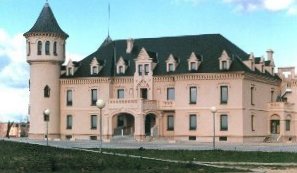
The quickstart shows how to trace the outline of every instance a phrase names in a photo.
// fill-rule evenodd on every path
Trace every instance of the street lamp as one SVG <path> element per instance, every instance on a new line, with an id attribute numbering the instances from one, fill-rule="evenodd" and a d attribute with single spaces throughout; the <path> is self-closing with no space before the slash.
<path id="1" fill-rule="evenodd" d="M 217 108 L 214 106 L 210 108 L 211 113 L 212 111 L 213 117 L 213 150 L 215 150 L 215 113 L 217 112 Z"/>
<path id="2" fill-rule="evenodd" d="M 48 147 L 48 125 L 49 119 L 50 111 L 48 108 L 44 110 L 43 112 L 44 118 L 45 123 L 46 121 L 46 144 Z"/>
<path id="3" fill-rule="evenodd" d="M 102 110 L 105 106 L 105 104 L 104 100 L 99 99 L 98 101 L 97 99 L 96 105 L 100 110 L 100 153 L 102 153 Z"/>

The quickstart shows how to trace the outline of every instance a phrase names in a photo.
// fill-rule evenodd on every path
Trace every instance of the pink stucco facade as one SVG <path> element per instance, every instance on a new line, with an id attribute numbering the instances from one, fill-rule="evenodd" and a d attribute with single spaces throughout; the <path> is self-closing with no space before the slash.
<path id="1" fill-rule="evenodd" d="M 50 140 L 61 139 L 78 140 L 82 139 L 93 140 L 99 139 L 100 112 L 95 103 L 97 99 L 103 99 L 106 104 L 102 111 L 102 134 L 104 141 L 108 142 L 115 136 L 129 136 L 139 141 L 148 140 L 188 141 L 209 142 L 213 139 L 213 121 L 215 124 L 215 140 L 223 142 L 281 142 L 296 141 L 296 109 L 296 81 L 294 68 L 280 68 L 275 75 L 273 50 L 268 50 L 266 60 L 262 58 L 256 58 L 251 54 L 243 60 L 236 59 L 224 48 L 217 57 L 213 57 L 212 69 L 219 69 L 214 72 L 198 72 L 202 65 L 207 66 L 207 60 L 197 56 L 196 52 L 187 52 L 187 56 L 183 57 L 186 63 L 182 64 L 180 59 L 170 52 L 162 63 L 156 60 L 157 53 L 153 54 L 144 47 L 140 49 L 131 63 L 121 56 L 114 55 L 115 61 L 114 68 L 116 74 L 124 74 L 128 70 L 134 69 L 131 75 L 124 76 L 116 75 L 99 75 L 109 69 L 105 60 L 99 59 L 107 57 L 91 57 L 90 63 L 84 65 L 86 76 L 75 76 L 79 67 L 78 63 L 70 61 L 61 69 L 61 65 L 65 60 L 64 54 L 67 34 L 31 30 L 25 36 L 27 40 L 27 60 L 30 65 L 30 126 L 29 137 L 41 139 L 45 137 L 47 126 Z M 135 46 L 133 39 L 127 39 L 125 55 L 131 54 Z M 50 120 L 48 124 L 44 121 L 43 112 L 46 108 L 50 109 Z M 214 105 L 217 109 L 214 122 L 213 114 L 210 110 Z M 178 68 L 184 68 L 186 72 L 178 73 L 172 73 Z M 39 43 L 43 45 L 49 44 L 49 50 L 38 47 Z M 243 70 L 231 70 L 237 63 Z M 163 73 L 154 74 L 159 68 L 166 69 Z M 45 52 L 54 50 L 54 53 Z M 49 8 L 48 4 L 45 8 Z"/>

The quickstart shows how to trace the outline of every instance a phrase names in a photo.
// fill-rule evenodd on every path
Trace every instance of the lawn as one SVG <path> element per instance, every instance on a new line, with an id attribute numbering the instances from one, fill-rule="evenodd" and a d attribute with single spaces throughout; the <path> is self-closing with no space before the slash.
<path id="1" fill-rule="evenodd" d="M 297 163 L 297 153 L 275 152 L 259 152 L 261 151 L 253 152 L 227 151 L 218 150 L 212 151 L 202 151 L 180 150 L 149 150 L 143 149 L 145 150 L 133 149 L 106 149 L 103 151 L 110 152 L 121 153 L 125 154 L 138 155 L 142 156 L 159 158 L 176 160 L 191 161 L 215 162 L 255 162 L 260 163 L 258 162 L 265 163 Z"/>
<path id="2" fill-rule="evenodd" d="M 202 172 L 233 172 L 237 170 L 227 169 L 221 169 L 194 165 L 190 163 L 188 164 L 179 164 L 164 162 L 141 159 L 122 157 L 110 155 L 103 155 L 98 153 L 94 153 L 82 151 L 42 146 L 29 144 L 4 141 L 0 141 L 0 172 L 3 173 L 44 173 L 50 172 L 63 173 L 90 173 L 101 172 L 105 173 L 110 172 L 115 173 L 119 172 L 126 173 L 142 172 L 147 173 L 171 172 L 191 173 Z M 156 155 L 154 156 L 159 156 L 159 153 L 152 150 Z M 145 151 L 140 154 L 149 153 L 148 151 Z M 127 150 L 121 150 L 124 152 L 130 152 Z M 138 152 L 136 149 L 132 152 Z M 172 151 L 174 156 L 175 151 Z M 149 154 L 152 156 L 153 152 Z"/>

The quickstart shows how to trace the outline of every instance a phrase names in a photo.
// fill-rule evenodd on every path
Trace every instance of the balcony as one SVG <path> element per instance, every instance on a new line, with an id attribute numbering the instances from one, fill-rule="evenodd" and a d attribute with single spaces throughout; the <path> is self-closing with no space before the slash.
<path id="1" fill-rule="evenodd" d="M 268 110 L 273 110 L 277 111 L 278 109 L 278 111 L 289 110 L 293 110 L 294 108 L 294 103 L 280 102 L 271 102 L 273 103 L 268 103 L 267 106 Z"/>
<path id="2" fill-rule="evenodd" d="M 110 99 L 108 102 L 109 109 L 124 109 L 122 108 L 128 109 L 132 109 L 143 112 L 143 111 L 152 110 L 174 110 L 175 108 L 175 102 L 173 101 L 164 101 L 150 100 L 146 100 L 138 98 L 129 98 L 127 99 Z"/>

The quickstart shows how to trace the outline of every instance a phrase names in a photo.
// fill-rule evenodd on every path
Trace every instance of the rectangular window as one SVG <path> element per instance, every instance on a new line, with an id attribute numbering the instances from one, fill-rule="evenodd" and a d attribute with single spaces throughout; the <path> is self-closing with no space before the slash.
<path id="1" fill-rule="evenodd" d="M 196 104 L 197 100 L 197 87 L 190 87 L 190 104 Z"/>
<path id="2" fill-rule="evenodd" d="M 117 92 L 117 98 L 120 99 L 124 98 L 124 89 L 118 89 Z"/>
<path id="3" fill-rule="evenodd" d="M 169 131 L 173 131 L 174 129 L 174 116 L 172 115 L 168 115 L 167 118 L 167 130 Z"/>
<path id="4" fill-rule="evenodd" d="M 291 120 L 285 120 L 286 124 L 286 131 L 290 131 Z"/>
<path id="5" fill-rule="evenodd" d="M 254 126 L 254 122 L 255 116 L 253 115 L 251 115 L 251 130 L 254 131 L 255 131 Z"/>
<path id="6" fill-rule="evenodd" d="M 254 105 L 254 87 L 251 87 L 251 105 Z"/>
<path id="7" fill-rule="evenodd" d="M 93 66 L 92 68 L 93 74 L 98 74 L 98 70 L 97 66 Z"/>
<path id="8" fill-rule="evenodd" d="M 97 129 L 97 115 L 91 115 L 91 129 Z"/>
<path id="9" fill-rule="evenodd" d="M 97 136 L 90 136 L 90 140 L 97 140 Z"/>
<path id="10" fill-rule="evenodd" d="M 196 62 L 191 62 L 190 64 L 190 68 L 192 71 L 197 70 L 196 66 Z"/>
<path id="11" fill-rule="evenodd" d="M 149 64 L 145 64 L 144 68 L 145 66 L 145 75 L 148 75 L 149 71 Z"/>
<path id="12" fill-rule="evenodd" d="M 221 92 L 221 96 L 220 101 L 221 104 L 227 104 L 228 100 L 228 86 L 221 86 L 220 88 Z"/>
<path id="13" fill-rule="evenodd" d="M 123 66 L 119 66 L 119 74 L 124 74 L 124 70 Z"/>
<path id="14" fill-rule="evenodd" d="M 66 95 L 67 99 L 66 97 L 67 101 L 67 106 L 72 106 L 73 102 L 72 94 L 72 90 L 67 90 L 67 97 Z"/>
<path id="15" fill-rule="evenodd" d="M 189 130 L 196 130 L 197 126 L 197 116 L 194 114 L 190 114 L 189 121 Z"/>
<path id="16" fill-rule="evenodd" d="M 148 97 L 148 92 L 147 88 L 141 88 L 140 91 L 140 97 L 143 99 L 147 99 Z"/>
<path id="17" fill-rule="evenodd" d="M 196 136 L 189 136 L 189 140 L 192 141 L 192 140 L 196 140 Z"/>
<path id="18" fill-rule="evenodd" d="M 168 71 L 170 72 L 174 72 L 174 64 L 170 63 L 169 65 L 168 63 Z"/>
<path id="19" fill-rule="evenodd" d="M 223 70 L 227 70 L 227 61 L 222 61 L 222 68 Z"/>
<path id="20" fill-rule="evenodd" d="M 72 115 L 67 115 L 66 122 L 66 129 L 72 129 L 72 122 L 73 124 L 72 120 L 73 122 Z"/>
<path id="21" fill-rule="evenodd" d="M 227 141 L 227 136 L 220 136 L 219 139 L 219 141 Z"/>
<path id="22" fill-rule="evenodd" d="M 175 88 L 167 88 L 167 100 L 175 100 Z"/>
<path id="23" fill-rule="evenodd" d="M 274 90 L 271 90 L 271 103 L 274 102 Z"/>
<path id="24" fill-rule="evenodd" d="M 97 99 L 97 89 L 91 89 L 91 105 L 94 106 L 96 105 Z"/>
<path id="25" fill-rule="evenodd" d="M 220 118 L 220 130 L 223 131 L 227 131 L 228 129 L 228 116 L 226 115 L 221 115 Z"/>
<path id="26" fill-rule="evenodd" d="M 140 77 L 143 73 L 143 65 L 138 65 L 138 70 Z"/>

